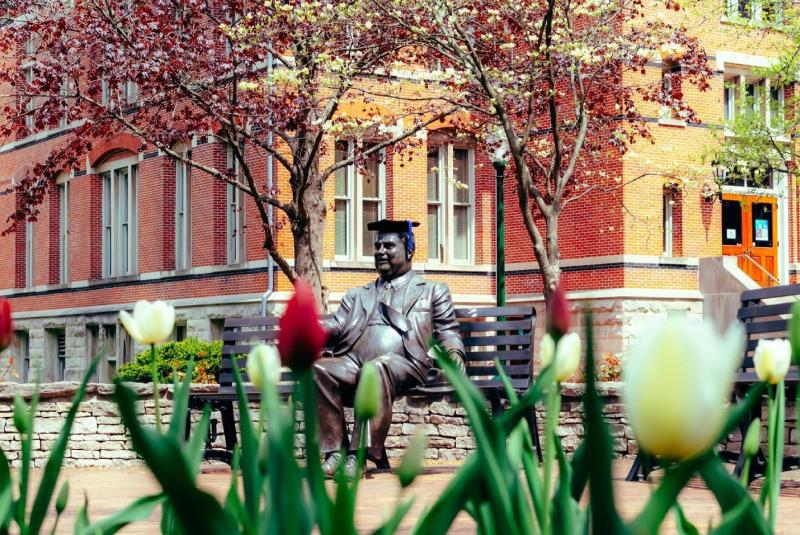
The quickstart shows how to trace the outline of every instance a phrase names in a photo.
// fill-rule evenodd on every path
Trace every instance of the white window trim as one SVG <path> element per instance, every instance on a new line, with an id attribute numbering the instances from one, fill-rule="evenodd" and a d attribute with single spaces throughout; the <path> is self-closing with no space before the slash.
<path id="1" fill-rule="evenodd" d="M 175 164 L 175 196 L 175 270 L 189 270 L 192 266 L 191 235 L 191 165 L 176 159 Z M 184 146 L 176 147 L 176 152 L 180 154 L 185 158 L 191 158 L 191 150 Z M 183 200 L 183 219 L 179 220 L 179 200 L 182 194 Z"/>
<path id="2" fill-rule="evenodd" d="M 33 288 L 35 285 L 35 223 L 30 221 L 26 220 L 25 225 L 25 288 Z"/>
<path id="3" fill-rule="evenodd" d="M 673 236 L 673 211 L 675 199 L 674 193 L 670 191 L 665 191 L 663 197 L 663 220 L 663 241 L 664 249 L 662 255 L 665 257 L 672 257 L 674 249 Z"/>
<path id="4" fill-rule="evenodd" d="M 138 272 L 138 223 L 139 175 L 138 171 L 139 157 L 135 156 L 113 161 L 100 165 L 96 171 L 103 181 L 103 190 L 101 222 L 102 226 L 102 274 L 103 278 L 123 276 L 134 274 Z M 129 204 L 128 211 L 130 237 L 128 243 L 128 266 L 124 270 L 119 264 L 121 259 L 118 251 L 119 243 L 120 224 L 118 220 L 118 209 L 112 201 L 116 199 L 115 190 L 115 171 L 128 167 L 129 185 L 128 200 Z M 107 209 L 112 210 L 109 215 L 110 237 L 106 235 L 106 222 L 104 214 Z M 105 173 L 109 173 L 109 192 L 105 188 Z M 131 180 L 133 166 L 137 166 L 136 180 Z M 106 198 L 107 193 L 110 198 Z"/>
<path id="5" fill-rule="evenodd" d="M 60 284 L 69 284 L 69 213 L 70 187 L 71 181 L 66 177 L 62 177 L 57 180 L 57 185 L 59 188 L 59 280 Z"/>
<path id="6" fill-rule="evenodd" d="M 246 259 L 245 238 L 246 224 L 244 191 L 228 183 L 226 189 L 226 264 L 231 265 L 239 265 L 244 263 Z M 238 179 L 241 173 L 239 161 L 235 158 L 232 147 L 227 147 L 226 151 L 227 165 L 235 170 L 235 175 Z M 230 209 L 233 204 L 233 211 Z"/>
<path id="7" fill-rule="evenodd" d="M 475 149 L 466 145 L 450 143 L 445 143 L 438 146 L 439 158 L 438 177 L 440 196 L 439 202 L 442 209 L 440 213 L 438 234 L 440 244 L 444 244 L 444 258 L 429 258 L 428 262 L 435 265 L 474 265 L 475 261 Z M 464 149 L 468 151 L 468 181 L 469 203 L 468 219 L 469 223 L 467 240 L 469 249 L 467 259 L 456 259 L 454 247 L 455 222 L 454 217 L 455 196 L 454 159 L 454 149 Z"/>
<path id="8" fill-rule="evenodd" d="M 373 257 L 362 254 L 365 245 L 363 232 L 364 224 L 364 216 L 362 208 L 364 197 L 362 174 L 355 165 L 350 165 L 345 168 L 347 172 L 347 197 L 334 197 L 339 200 L 347 200 L 348 240 L 348 250 L 346 255 L 334 255 L 335 260 L 366 262 L 372 261 Z M 378 213 L 378 219 L 386 218 L 386 179 L 385 150 L 380 150 L 380 161 L 378 165 Z M 346 140 L 337 140 L 341 142 L 348 142 L 348 158 L 353 157 L 356 144 L 362 141 Z"/>

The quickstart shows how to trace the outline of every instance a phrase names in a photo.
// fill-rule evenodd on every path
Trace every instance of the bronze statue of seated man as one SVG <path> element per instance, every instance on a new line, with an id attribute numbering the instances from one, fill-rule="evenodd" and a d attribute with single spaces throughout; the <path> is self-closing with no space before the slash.
<path id="1" fill-rule="evenodd" d="M 412 270 L 412 260 L 415 248 L 413 230 L 419 223 L 408 221 L 393 221 L 384 219 L 367 225 L 368 230 L 377 231 L 374 247 L 375 264 L 379 277 L 366 285 L 348 290 L 335 315 L 324 323 L 329 335 L 330 355 L 314 364 L 314 376 L 316 381 L 321 450 L 326 456 L 323 466 L 326 475 L 333 476 L 342 460 L 340 450 L 347 449 L 344 471 L 349 478 L 357 477 L 355 452 L 359 444 L 359 423 L 355 425 L 352 437 L 348 437 L 343 406 L 351 406 L 363 363 L 370 361 L 375 364 L 382 387 L 382 409 L 379 415 L 369 422 L 369 435 L 366 439 L 367 451 L 372 458 L 380 456 L 392 419 L 392 404 L 396 397 L 425 382 L 429 371 L 434 363 L 428 354 L 430 341 L 435 340 L 463 368 L 464 348 L 458 329 L 450 293 L 446 284 L 427 281 Z"/>

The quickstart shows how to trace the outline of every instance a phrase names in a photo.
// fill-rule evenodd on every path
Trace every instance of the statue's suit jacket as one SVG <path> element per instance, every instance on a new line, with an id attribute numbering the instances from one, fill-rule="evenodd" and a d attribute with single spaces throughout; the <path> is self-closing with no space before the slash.
<path id="1" fill-rule="evenodd" d="M 404 347 L 407 355 L 423 368 L 423 374 L 432 364 L 428 352 L 432 339 L 454 357 L 464 358 L 464 347 L 460 336 L 450 293 L 447 284 L 427 281 L 418 275 L 414 275 L 404 288 L 398 291 L 403 291 L 402 310 L 398 311 L 390 307 L 386 308 L 387 318 L 402 335 Z M 344 356 L 350 352 L 364 330 L 375 306 L 383 306 L 378 302 L 379 292 L 376 280 L 361 287 L 353 288 L 346 293 L 335 315 L 324 323 L 329 333 L 329 343 L 333 344 L 332 351 L 334 356 Z"/>

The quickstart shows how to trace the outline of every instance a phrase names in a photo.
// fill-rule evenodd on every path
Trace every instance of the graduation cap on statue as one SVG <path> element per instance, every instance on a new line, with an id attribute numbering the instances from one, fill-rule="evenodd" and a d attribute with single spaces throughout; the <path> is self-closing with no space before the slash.
<path id="1" fill-rule="evenodd" d="M 408 220 L 397 220 L 381 219 L 381 220 L 373 222 L 367 224 L 367 229 L 371 231 L 376 231 L 379 233 L 390 233 L 405 234 L 407 237 L 407 247 L 410 253 L 415 250 L 415 243 L 413 231 L 413 227 L 420 226 L 419 222 Z"/>

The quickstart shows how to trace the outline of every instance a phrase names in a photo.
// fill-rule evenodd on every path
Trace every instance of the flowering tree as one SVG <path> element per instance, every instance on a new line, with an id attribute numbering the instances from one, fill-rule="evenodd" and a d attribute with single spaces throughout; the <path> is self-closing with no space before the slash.
<path id="1" fill-rule="evenodd" d="M 422 60 L 442 68 L 441 79 L 449 85 L 448 100 L 472 112 L 480 131 L 498 127 L 509 146 L 507 157 L 513 165 L 522 217 L 542 273 L 545 296 L 550 296 L 560 278 L 558 232 L 559 217 L 569 203 L 591 192 L 623 187 L 612 179 L 604 180 L 595 171 L 607 158 L 622 154 L 637 139 L 651 139 L 641 107 L 644 102 L 657 103 L 669 114 L 691 123 L 698 120 L 684 99 L 680 83 L 685 80 L 704 91 L 710 73 L 703 50 L 682 28 L 674 27 L 663 19 L 643 15 L 654 10 L 635 0 L 580 0 L 566 3 L 553 0 L 443 0 L 422 0 L 412 3 L 394 0 L 374 4 L 417 41 Z M 661 77 L 647 76 L 646 65 L 658 55 L 675 65 L 667 87 Z M 677 2 L 665 0 L 662 8 L 679 10 Z M 488 145 L 499 145 L 499 140 L 488 138 Z"/>
<path id="2" fill-rule="evenodd" d="M 439 104 L 416 95 L 380 107 L 375 101 L 401 92 L 387 88 L 389 70 L 403 46 L 402 35 L 377 20 L 377 13 L 360 0 L 341 2 L 274 0 L 255 3 L 244 0 L 164 0 L 140 1 L 76 0 L 72 2 L 48 2 L 11 8 L 8 25 L 0 29 L 0 52 L 15 68 L 0 70 L 0 87 L 6 87 L 0 138 L 17 139 L 36 131 L 63 125 L 72 126 L 63 143 L 13 187 L 25 202 L 9 220 L 9 231 L 26 218 L 34 217 L 54 177 L 65 169 L 76 168 L 94 144 L 124 131 L 141 139 L 141 150 L 151 147 L 227 183 L 252 198 L 262 221 L 266 249 L 288 279 L 304 278 L 324 297 L 321 285 L 323 230 L 327 207 L 323 195 L 326 179 L 341 167 L 380 157 L 384 148 L 392 146 L 400 150 L 417 139 L 411 134 L 448 113 Z M 228 146 L 235 165 L 215 166 L 174 150 L 175 144 L 209 135 Z M 294 267 L 279 253 L 268 207 L 278 210 L 290 227 L 294 243 Z M 245 158 L 245 148 L 273 158 L 284 187 L 268 188 L 258 179 L 251 158 Z M 350 139 L 369 138 L 371 143 L 330 165 L 321 165 L 335 135 Z M 345 104 L 360 103 L 358 113 L 346 113 Z"/>

